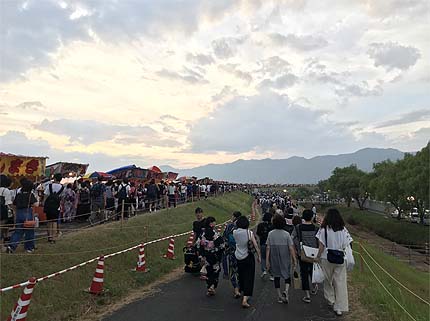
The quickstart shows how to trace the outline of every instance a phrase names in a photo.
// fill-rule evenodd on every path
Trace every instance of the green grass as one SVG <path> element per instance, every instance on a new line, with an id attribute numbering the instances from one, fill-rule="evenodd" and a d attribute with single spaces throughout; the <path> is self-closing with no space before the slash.
<path id="1" fill-rule="evenodd" d="M 386 216 L 366 211 L 361 211 L 354 208 L 340 207 L 339 209 L 346 222 L 351 225 L 358 225 L 382 237 L 397 243 L 407 245 L 423 245 L 429 242 L 430 227 L 419 224 L 414 224 L 403 220 L 399 220 L 392 218 L 387 218 Z"/>
<path id="2" fill-rule="evenodd" d="M 397 304 L 382 287 L 371 273 L 368 267 L 364 266 L 364 270 L 360 272 L 360 260 L 358 255 L 355 255 L 356 262 L 356 266 L 352 274 L 350 285 L 359 289 L 359 294 L 360 302 L 366 306 L 377 318 L 375 321 L 410 321 L 412 320 Z M 429 273 L 422 272 L 415 269 L 369 245 L 363 244 L 367 250 L 382 267 L 383 267 L 393 276 L 412 291 L 429 302 Z M 388 290 L 411 315 L 418 321 L 425 321 L 429 320 L 430 311 L 429 306 L 424 303 L 402 288 L 388 276 L 364 253 L 364 257 L 372 269 Z M 355 248 L 358 252 L 358 247 L 356 243 Z"/>
<path id="3" fill-rule="evenodd" d="M 251 210 L 252 197 L 239 191 L 223 196 L 189 204 L 168 211 L 164 210 L 152 215 L 142 215 L 129 220 L 121 231 L 119 221 L 63 236 L 54 246 L 41 241 L 37 244 L 38 250 L 34 255 L 1 255 L 1 286 L 4 287 L 27 280 L 31 276 L 40 277 L 63 269 L 103 254 L 109 254 L 147 240 L 151 240 L 177 233 L 189 231 L 194 219 L 194 209 L 198 206 L 203 208 L 206 216 L 214 216 L 220 224 L 230 218 L 233 211 L 238 210 L 245 214 L 249 214 Z M 182 249 L 186 242 L 187 236 L 175 239 L 175 248 L 176 260 L 166 260 L 161 257 L 167 251 L 168 241 L 152 244 L 145 248 L 147 266 L 152 270 L 148 273 L 137 273 L 130 270 L 136 266 L 138 250 L 133 251 L 106 259 L 105 264 L 104 286 L 110 290 L 105 296 L 95 298 L 84 292 L 90 285 L 96 266 L 96 262 L 52 279 L 46 280 L 36 285 L 28 315 L 28 320 L 77 320 L 89 310 L 94 311 L 103 310 L 103 305 L 109 305 L 126 296 L 129 291 L 149 284 L 183 264 Z M 22 290 L 12 290 L 1 294 L 1 319 L 5 319 L 12 309 Z M 89 253 L 72 253 L 81 251 L 92 251 Z"/>

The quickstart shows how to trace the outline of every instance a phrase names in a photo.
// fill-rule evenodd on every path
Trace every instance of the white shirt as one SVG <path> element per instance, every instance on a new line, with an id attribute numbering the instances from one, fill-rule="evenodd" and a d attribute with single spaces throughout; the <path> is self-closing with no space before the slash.
<path id="1" fill-rule="evenodd" d="M 5 200 L 5 205 L 11 205 L 13 203 L 12 200 L 12 195 L 11 191 L 7 188 L 3 187 L 0 187 L 0 196 L 3 196 Z"/>
<path id="2" fill-rule="evenodd" d="M 54 193 L 58 193 L 61 189 L 63 186 L 61 184 L 57 183 L 53 182 L 55 183 L 52 183 L 52 190 Z M 51 184 L 47 184 L 44 191 L 45 198 L 50 195 L 50 191 L 49 186 Z M 61 194 L 60 195 L 64 193 L 65 188 L 64 188 Z"/>
<path id="3" fill-rule="evenodd" d="M 251 240 L 253 233 L 253 232 L 247 229 L 242 229 L 240 228 L 233 231 L 233 236 L 235 240 L 236 244 L 235 256 L 237 260 L 242 260 L 249 256 L 248 244 L 248 240 Z"/>
<path id="4" fill-rule="evenodd" d="M 186 193 L 187 189 L 188 188 L 184 185 L 182 185 L 181 188 L 181 193 L 184 194 Z"/>
<path id="5" fill-rule="evenodd" d="M 324 245 L 324 250 L 321 256 L 321 258 L 327 259 L 327 249 L 338 250 L 344 251 L 346 248 L 353 240 L 351 236 L 346 228 L 340 231 L 334 232 L 331 228 L 327 228 L 327 232 L 328 244 L 326 244 L 325 229 L 320 228 L 315 237 Z"/>
<path id="6" fill-rule="evenodd" d="M 204 185 L 200 185 L 200 188 L 201 192 L 205 192 L 206 190 L 206 186 Z"/>
<path id="7" fill-rule="evenodd" d="M 175 193 L 175 186 L 171 185 L 169 185 L 168 190 L 170 195 L 174 195 Z"/>

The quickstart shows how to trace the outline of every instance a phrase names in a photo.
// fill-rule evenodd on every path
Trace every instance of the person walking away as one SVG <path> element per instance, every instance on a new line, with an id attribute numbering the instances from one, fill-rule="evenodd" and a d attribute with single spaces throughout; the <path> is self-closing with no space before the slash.
<path id="1" fill-rule="evenodd" d="M 353 240 L 345 226 L 343 219 L 338 210 L 334 208 L 328 209 L 321 226 L 316 236 L 319 241 L 319 250 L 315 261 L 320 263 L 325 276 L 323 284 L 324 288 L 324 296 L 334 311 L 337 316 L 341 316 L 344 312 L 348 312 L 349 308 L 348 303 L 347 278 L 346 263 L 344 259 L 344 253 L 347 247 L 350 246 Z"/>
<path id="2" fill-rule="evenodd" d="M 121 219 L 121 212 L 124 211 L 124 213 L 127 213 L 129 208 L 130 203 L 129 205 L 127 198 L 130 191 L 130 186 L 128 183 L 128 179 L 124 178 L 122 182 L 118 187 L 118 191 L 116 194 L 116 198 L 118 199 L 117 216 L 117 220 Z"/>
<path id="3" fill-rule="evenodd" d="M 54 182 L 47 185 L 44 192 L 45 197 L 44 206 L 44 211 L 46 214 L 47 219 L 48 235 L 48 243 L 54 243 L 58 233 L 58 222 L 60 215 L 60 208 L 62 195 L 64 191 L 64 187 L 60 183 L 62 179 L 62 174 L 58 173 L 54 175 Z"/>
<path id="4" fill-rule="evenodd" d="M 266 269 L 274 276 L 274 283 L 278 296 L 278 303 L 289 303 L 289 287 L 291 283 L 291 260 L 292 262 L 293 270 L 296 265 L 296 258 L 293 241 L 289 233 L 285 229 L 285 220 L 283 216 L 276 213 L 272 220 L 273 230 L 269 232 L 266 247 Z M 284 279 L 285 285 L 285 290 L 281 292 L 280 285 L 281 278 Z"/>
<path id="5" fill-rule="evenodd" d="M 135 184 L 135 182 L 131 182 L 130 185 L 130 191 L 128 196 L 130 205 L 130 211 L 128 215 L 128 217 L 136 215 L 137 196 L 137 190 Z"/>
<path id="6" fill-rule="evenodd" d="M 24 247 L 27 253 L 33 253 L 35 247 L 34 232 L 35 222 L 32 210 L 32 206 L 37 206 L 37 200 L 32 191 L 33 189 L 33 183 L 29 180 L 24 178 L 21 182 L 21 188 L 15 197 L 13 204 L 16 209 L 15 230 L 11 237 L 11 241 L 7 247 L 7 253 L 13 253 L 16 249 L 23 236 L 25 237 Z"/>
<path id="7" fill-rule="evenodd" d="M 176 192 L 176 188 L 173 182 L 171 182 L 168 187 L 168 207 L 170 208 L 172 205 L 172 203 L 175 208 L 176 206 L 176 198 L 175 194 Z"/>
<path id="8" fill-rule="evenodd" d="M 261 257 L 258 245 L 254 236 L 253 232 L 249 230 L 249 220 L 244 216 L 240 216 L 236 222 L 237 229 L 233 231 L 233 234 L 236 244 L 235 256 L 237 260 L 239 283 L 240 290 L 243 294 L 242 303 L 242 308 L 249 308 L 250 306 L 248 302 L 249 297 L 253 295 L 255 272 L 255 266 L 254 249 L 257 255 L 257 260 L 259 264 L 261 261 Z"/>
<path id="9" fill-rule="evenodd" d="M 216 294 L 216 289 L 218 285 L 219 279 L 219 274 L 221 270 L 221 262 L 224 246 L 224 241 L 220 234 L 214 230 L 216 223 L 215 218 L 210 216 L 206 218 L 205 223 L 205 229 L 203 233 L 197 241 L 196 245 L 199 253 L 201 257 L 207 272 L 207 276 L 206 280 L 207 286 L 207 296 L 212 296 Z"/>
<path id="10" fill-rule="evenodd" d="M 115 208 L 114 187 L 113 180 L 108 180 L 105 187 L 106 189 L 105 194 L 106 192 L 106 202 L 105 219 L 106 221 L 113 216 L 115 212 Z"/>
<path id="11" fill-rule="evenodd" d="M 286 212 L 285 219 L 286 223 L 284 229 L 291 235 L 292 231 L 293 233 L 294 227 L 293 222 L 292 222 L 294 214 L 293 209 L 292 207 L 288 207 Z"/>
<path id="12" fill-rule="evenodd" d="M 182 202 L 185 203 L 187 202 L 187 187 L 184 182 L 183 184 L 180 185 L 181 195 Z"/>
<path id="13" fill-rule="evenodd" d="M 64 191 L 64 194 L 62 200 L 62 208 L 64 209 L 63 216 L 63 222 L 71 222 L 75 215 L 76 211 L 76 194 L 73 190 L 72 188 L 73 184 L 69 183 Z"/>
<path id="14" fill-rule="evenodd" d="M 232 215 L 231 221 L 226 227 L 223 234 L 224 239 L 225 243 L 225 248 L 223 260 L 223 266 L 224 274 L 229 278 L 231 283 L 234 290 L 234 298 L 240 298 L 240 292 L 238 280 L 238 272 L 237 261 L 235 255 L 236 245 L 235 240 L 233 235 L 233 231 L 237 229 L 236 223 L 237 219 L 242 215 L 240 211 L 235 211 Z"/>
<path id="15" fill-rule="evenodd" d="M 256 233 L 259 239 L 261 256 L 261 269 L 262 275 L 261 273 L 261 278 L 263 278 L 267 275 L 266 264 L 266 244 L 269 232 L 273 229 L 273 227 L 271 223 L 271 215 L 267 212 L 263 217 L 263 222 L 262 222 L 258 224 Z"/>
<path id="16" fill-rule="evenodd" d="M 152 211 L 156 212 L 157 206 L 157 196 L 159 192 L 156 184 L 154 179 L 152 179 L 147 189 L 147 193 L 149 205 L 149 211 L 152 212 Z"/>
<path id="17" fill-rule="evenodd" d="M 313 212 L 308 209 L 303 211 L 302 216 L 304 223 L 296 225 L 293 231 L 292 236 L 299 262 L 302 286 L 302 290 L 305 292 L 305 296 L 301 300 L 306 303 L 311 303 L 311 293 L 314 295 L 317 293 L 317 284 L 313 284 L 312 293 L 310 289 L 310 284 L 312 280 L 313 263 L 305 261 L 303 259 L 300 255 L 302 252 L 302 245 L 314 248 L 318 248 L 318 241 L 316 238 L 316 234 L 318 229 L 312 222 L 313 216 Z"/>
<path id="18" fill-rule="evenodd" d="M 316 223 L 317 221 L 317 209 L 315 204 L 312 204 L 312 208 L 311 209 L 313 213 L 313 222 Z"/>
<path id="19" fill-rule="evenodd" d="M 82 182 L 81 187 L 78 191 L 78 201 L 77 214 L 78 220 L 83 221 L 85 221 L 89 217 L 91 210 L 90 188 L 88 182 Z"/>
<path id="20" fill-rule="evenodd" d="M 106 188 L 102 181 L 102 177 L 99 177 L 93 180 L 93 185 L 90 190 L 91 200 L 91 214 L 88 220 L 91 225 L 95 223 L 101 222 L 104 218 L 104 210 L 106 207 Z"/>
<path id="21" fill-rule="evenodd" d="M 2 246 L 6 245 L 9 240 L 9 225 L 11 220 L 13 221 L 12 194 L 9 188 L 12 182 L 10 178 L 2 174 L 0 177 L 0 235 L 0 239 L 2 242 Z"/>
<path id="22" fill-rule="evenodd" d="M 207 198 L 207 191 L 206 186 L 205 184 L 201 184 L 200 187 L 200 196 L 205 198 L 206 200 Z"/>

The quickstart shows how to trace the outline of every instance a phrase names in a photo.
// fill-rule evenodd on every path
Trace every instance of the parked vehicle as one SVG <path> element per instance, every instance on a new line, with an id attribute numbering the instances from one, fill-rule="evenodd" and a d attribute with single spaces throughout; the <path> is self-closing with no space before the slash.
<path id="1" fill-rule="evenodd" d="M 428 208 L 426 211 L 425 209 L 424 220 L 424 225 L 430 225 L 430 211 Z"/>
<path id="2" fill-rule="evenodd" d="M 411 219 L 412 224 L 413 223 L 418 223 L 419 225 L 420 221 L 420 217 L 418 211 L 418 210 L 415 206 L 411 211 L 410 215 Z"/>

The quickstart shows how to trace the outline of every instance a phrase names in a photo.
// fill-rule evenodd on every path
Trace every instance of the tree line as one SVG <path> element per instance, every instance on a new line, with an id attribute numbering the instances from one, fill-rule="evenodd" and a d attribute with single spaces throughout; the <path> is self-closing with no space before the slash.
<path id="1" fill-rule="evenodd" d="M 360 209 L 363 210 L 366 200 L 370 197 L 374 199 L 391 203 L 398 211 L 398 219 L 402 218 L 400 213 L 416 206 L 422 223 L 425 215 L 425 210 L 429 208 L 429 183 L 430 179 L 429 174 L 430 169 L 429 154 L 429 143 L 423 149 L 415 154 L 406 153 L 403 159 L 395 161 L 388 160 L 378 163 L 373 164 L 373 170 L 369 173 L 362 171 L 354 164 L 344 168 L 335 168 L 332 173 L 331 177 L 318 183 L 318 188 L 322 191 L 328 191 L 331 196 L 344 198 L 349 208 L 352 200 L 356 201 Z"/>

